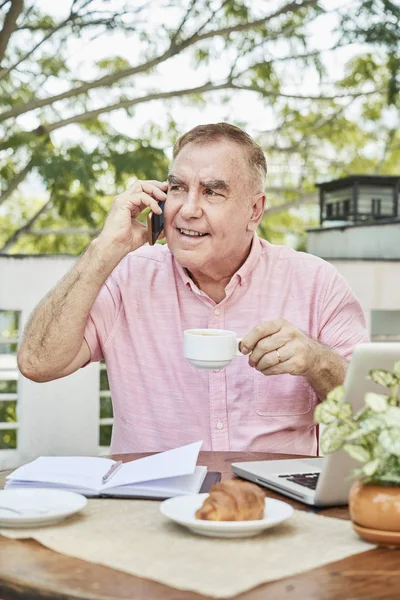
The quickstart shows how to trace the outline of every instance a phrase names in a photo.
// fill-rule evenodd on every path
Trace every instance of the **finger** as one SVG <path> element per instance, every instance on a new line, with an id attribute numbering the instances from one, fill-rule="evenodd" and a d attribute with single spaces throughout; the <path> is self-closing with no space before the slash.
<path id="1" fill-rule="evenodd" d="M 256 370 L 262 372 L 267 369 L 275 366 L 288 360 L 292 357 L 292 353 L 290 351 L 285 345 L 273 350 L 273 351 L 266 353 L 262 356 L 254 366 Z M 249 362 L 250 365 L 250 359 Z"/>
<path id="2" fill-rule="evenodd" d="M 142 190 L 146 193 L 153 196 L 155 198 L 164 202 L 167 197 L 167 194 L 161 189 L 152 183 L 148 182 L 142 182 Z"/>
<path id="3" fill-rule="evenodd" d="M 244 354 L 249 354 L 255 347 L 260 340 L 268 336 L 279 332 L 284 322 L 282 319 L 275 320 L 263 323 L 253 328 L 247 335 L 243 337 L 240 347 L 240 351 Z"/>
<path id="4" fill-rule="evenodd" d="M 267 376 L 271 375 L 290 374 L 292 374 L 293 370 L 293 361 L 294 360 L 290 359 L 289 360 L 282 362 L 261 371 L 262 374 Z"/>
<path id="5" fill-rule="evenodd" d="M 145 208 L 148 207 L 156 214 L 161 214 L 162 212 L 161 208 L 158 203 L 153 197 L 143 192 L 139 193 L 135 193 L 125 199 L 130 203 L 131 212 L 134 207 L 135 209 L 139 208 L 140 212 Z M 134 216 L 137 217 L 136 213 Z M 136 210 L 133 211 L 136 212 Z"/>
<path id="6" fill-rule="evenodd" d="M 250 366 L 256 366 L 262 357 L 270 353 L 274 353 L 277 349 L 279 349 L 283 346 L 289 341 L 286 336 L 282 335 L 282 330 L 277 333 L 262 339 L 258 342 L 249 356 L 249 362 Z"/>

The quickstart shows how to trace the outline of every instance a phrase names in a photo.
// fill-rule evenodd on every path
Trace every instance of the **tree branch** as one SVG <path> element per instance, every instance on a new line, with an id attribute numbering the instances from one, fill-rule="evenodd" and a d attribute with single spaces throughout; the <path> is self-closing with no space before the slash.
<path id="1" fill-rule="evenodd" d="M 0 64 L 3 59 L 5 55 L 8 44 L 11 37 L 16 28 L 16 23 L 19 16 L 23 9 L 24 4 L 24 0 L 11 0 L 11 5 L 9 10 L 5 18 L 3 28 L 0 34 Z"/>
<path id="2" fill-rule="evenodd" d="M 200 41 L 214 37 L 224 37 L 233 32 L 245 31 L 262 26 L 270 20 L 288 12 L 295 12 L 306 6 L 310 6 L 315 4 L 320 0 L 304 0 L 301 4 L 296 1 L 287 4 L 277 11 L 261 19 L 250 21 L 233 26 L 210 31 L 202 34 L 195 34 L 178 44 L 170 44 L 167 50 L 162 54 L 140 65 L 121 70 L 121 71 L 104 76 L 99 79 L 88 82 L 62 93 L 49 97 L 40 99 L 36 99 L 26 103 L 18 105 L 0 114 L 0 121 L 26 113 L 38 108 L 69 98 L 86 93 L 87 91 L 101 87 L 107 87 L 127 77 L 148 71 L 168 59 L 182 52 L 182 51 Z"/>
<path id="3" fill-rule="evenodd" d="M 108 105 L 94 110 L 85 112 L 57 122 L 40 126 L 30 132 L 40 136 L 47 134 L 53 131 L 74 123 L 84 122 L 97 117 L 102 114 L 123 108 L 129 108 L 135 105 L 154 100 L 165 99 L 199 93 L 204 93 L 210 91 L 215 91 L 232 88 L 233 84 L 225 82 L 219 85 L 214 85 L 210 83 L 194 88 L 179 90 L 174 90 L 169 92 L 155 93 L 130 100 L 121 101 L 112 105 Z M 9 140 L 0 143 L 0 151 L 9 147 Z"/>
<path id="4" fill-rule="evenodd" d="M 34 161 L 32 158 L 27 164 L 14 178 L 10 183 L 7 189 L 0 196 L 0 205 L 8 199 L 11 195 L 17 188 L 34 166 Z"/>
<path id="5" fill-rule="evenodd" d="M 159 100 L 187 96 L 194 94 L 231 89 L 243 91 L 250 91 L 260 93 L 265 97 L 286 98 L 301 100 L 329 100 L 341 98 L 364 96 L 379 93 L 379 90 L 369 92 L 353 94 L 342 94 L 335 96 L 304 96 L 293 94 L 285 94 L 273 91 L 267 91 L 255 86 L 240 85 L 233 82 L 228 80 L 220 84 L 213 84 L 210 82 L 198 87 L 150 94 L 134 99 L 122 101 L 93 110 L 84 112 L 62 120 L 48 124 L 42 125 L 28 133 L 41 136 L 71 124 L 83 122 L 96 118 L 100 115 L 120 109 L 126 109 L 137 105 L 155 100 Z M 0 143 L 0 151 L 9 147 L 9 140 Z"/>
<path id="6" fill-rule="evenodd" d="M 171 40 L 171 44 L 174 45 L 176 42 L 186 22 L 189 17 L 191 12 L 195 5 L 197 1 L 198 0 L 191 0 L 191 1 L 181 22 L 174 34 Z"/>
<path id="7" fill-rule="evenodd" d="M 12 247 L 21 236 L 29 231 L 30 228 L 37 219 L 51 206 L 52 200 L 48 200 L 26 224 L 17 230 L 11 235 L 3 246 L 0 250 L 3 253 L 8 251 L 10 247 Z"/>
<path id="8" fill-rule="evenodd" d="M 8 68 L 0 70 L 0 80 L 4 79 L 5 77 L 22 63 L 30 57 L 41 45 L 47 41 L 57 32 L 80 17 L 78 12 L 74 13 L 73 8 L 75 3 L 74 1 L 71 7 L 71 11 L 67 18 L 54 28 L 48 33 L 28 52 L 23 56 L 15 63 Z M 88 0 L 80 9 L 84 8 L 92 2 L 92 0 Z"/>
<path id="9" fill-rule="evenodd" d="M 67 23 L 73 22 L 77 15 L 73 16 L 70 16 L 42 38 L 32 49 L 23 56 L 16 62 L 9 67 L 0 71 L 0 80 L 4 79 L 7 75 L 15 69 L 23 62 L 29 58 L 37 49 L 58 31 L 64 27 Z"/>

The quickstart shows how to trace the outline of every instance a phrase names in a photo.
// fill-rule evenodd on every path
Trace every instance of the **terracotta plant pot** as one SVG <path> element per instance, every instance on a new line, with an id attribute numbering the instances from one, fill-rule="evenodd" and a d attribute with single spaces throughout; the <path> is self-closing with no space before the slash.
<path id="1" fill-rule="evenodd" d="M 364 484 L 357 480 L 352 486 L 349 495 L 349 509 L 353 527 L 358 534 L 365 539 L 374 543 L 387 546 L 400 546 L 400 486 L 388 486 L 369 484 Z"/>

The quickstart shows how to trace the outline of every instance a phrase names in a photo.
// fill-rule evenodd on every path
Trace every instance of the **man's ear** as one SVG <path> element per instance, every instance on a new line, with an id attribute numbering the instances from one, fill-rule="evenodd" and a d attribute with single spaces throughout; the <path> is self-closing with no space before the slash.
<path id="1" fill-rule="evenodd" d="M 266 200 L 266 193 L 259 193 L 252 198 L 251 205 L 251 217 L 247 225 L 247 230 L 255 232 L 263 216 L 265 208 Z"/>

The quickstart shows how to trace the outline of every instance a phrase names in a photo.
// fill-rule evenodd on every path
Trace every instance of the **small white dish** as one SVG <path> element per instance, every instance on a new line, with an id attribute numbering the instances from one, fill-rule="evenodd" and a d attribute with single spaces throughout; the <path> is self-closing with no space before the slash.
<path id="1" fill-rule="evenodd" d="M 195 533 L 212 537 L 222 537 L 226 538 L 245 537 L 253 536 L 286 520 L 293 514 L 293 508 L 287 503 L 277 500 L 269 498 L 265 498 L 265 513 L 263 519 L 250 521 L 214 521 L 200 520 L 195 518 L 195 512 L 203 503 L 208 494 L 198 494 L 194 495 L 178 496 L 165 500 L 160 506 L 160 511 L 166 517 L 177 523 L 186 527 Z"/>
<path id="2" fill-rule="evenodd" d="M 83 509 L 87 503 L 87 499 L 83 495 L 73 492 L 68 491 L 39 488 L 32 489 L 12 489 L 0 490 L 0 527 L 9 528 L 34 527 L 39 526 L 52 525 L 69 516 Z"/>

